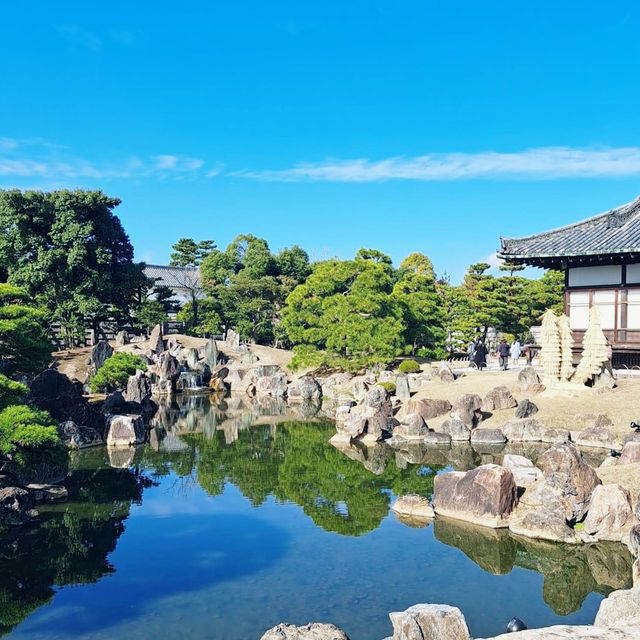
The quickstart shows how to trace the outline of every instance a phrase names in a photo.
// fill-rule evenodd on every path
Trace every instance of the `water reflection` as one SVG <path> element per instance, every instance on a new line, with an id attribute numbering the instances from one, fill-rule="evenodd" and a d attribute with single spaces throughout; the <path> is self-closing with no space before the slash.
<path id="1" fill-rule="evenodd" d="M 163 404 L 154 420 L 149 447 L 110 451 L 95 448 L 72 455 L 68 502 L 44 508 L 41 522 L 32 528 L 15 530 L 0 539 L 0 636 L 52 598 L 56 587 L 93 582 L 116 570 L 107 559 L 123 532 L 132 504 L 141 503 L 144 490 L 169 475 L 202 488 L 210 496 L 220 496 L 230 482 L 257 508 L 272 496 L 276 502 L 297 504 L 318 528 L 352 538 L 376 531 L 388 515 L 393 495 L 432 492 L 434 474 L 447 467 L 465 471 L 487 462 L 501 462 L 504 453 L 517 453 L 535 460 L 549 445 L 527 443 L 483 451 L 466 444 L 434 448 L 423 444 L 329 445 L 334 426 L 320 420 L 321 410 L 316 406 L 291 409 L 277 399 L 257 402 L 243 396 L 225 398 L 191 395 L 174 404 Z M 460 550 L 488 574 L 507 575 L 518 566 L 544 575 L 543 599 L 560 616 L 578 610 L 590 592 L 604 594 L 630 584 L 631 558 L 623 545 L 607 544 L 579 547 L 540 542 L 512 536 L 507 533 L 437 517 L 432 530 L 437 541 Z M 137 603 L 177 590 L 196 589 L 218 580 L 233 580 L 277 563 L 286 551 L 287 532 L 256 518 L 217 515 L 201 523 L 196 531 L 190 521 L 173 516 L 172 526 L 185 533 L 180 543 L 158 566 L 157 555 L 145 553 L 146 540 L 140 540 L 141 552 L 135 554 L 137 575 L 123 592 L 111 597 L 125 609 L 133 597 Z M 206 573 L 201 568 L 202 539 L 209 547 L 225 551 Z M 99 612 L 92 606 L 83 612 L 85 626 L 108 625 L 109 611 Z M 144 575 L 145 563 L 162 577 L 152 594 L 138 575 Z M 394 528 L 392 533 L 402 545 L 403 534 Z M 163 553 L 167 550 L 172 538 L 162 539 Z"/>

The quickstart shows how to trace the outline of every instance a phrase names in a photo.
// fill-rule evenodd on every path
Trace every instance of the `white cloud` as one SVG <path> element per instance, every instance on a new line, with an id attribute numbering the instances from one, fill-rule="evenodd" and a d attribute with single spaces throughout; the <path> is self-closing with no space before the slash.
<path id="1" fill-rule="evenodd" d="M 204 160 L 188 156 L 167 154 L 158 155 L 147 158 L 131 157 L 109 162 L 98 162 L 75 156 L 69 153 L 66 147 L 37 138 L 21 140 L 0 137 L 0 177 L 15 179 L 36 178 L 42 180 L 59 181 L 89 179 L 103 180 L 148 177 L 155 177 L 160 179 L 194 177 L 201 175 L 199 171 L 204 165 Z"/>
<path id="2" fill-rule="evenodd" d="M 474 153 L 442 153 L 413 157 L 394 157 L 376 161 L 367 159 L 335 160 L 309 164 L 301 164 L 288 169 L 255 171 L 247 170 L 235 172 L 229 175 L 268 181 L 291 182 L 368 182 L 395 179 L 427 181 L 446 181 L 476 179 L 496 179 L 547 180 L 565 178 L 611 177 L 640 176 L 640 147 L 597 149 L 583 149 L 564 147 L 545 147 L 510 153 L 503 153 L 490 151 Z"/>

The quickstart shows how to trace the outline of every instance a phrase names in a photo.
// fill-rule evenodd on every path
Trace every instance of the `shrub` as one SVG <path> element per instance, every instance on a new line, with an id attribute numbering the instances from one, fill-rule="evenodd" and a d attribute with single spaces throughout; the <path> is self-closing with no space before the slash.
<path id="1" fill-rule="evenodd" d="M 445 360 L 452 355 L 443 348 L 439 347 L 433 348 L 422 348 L 417 351 L 417 354 L 421 357 L 431 360 Z M 465 357 L 467 356 L 466 352 L 462 355 Z"/>
<path id="2" fill-rule="evenodd" d="M 55 447 L 60 444 L 56 423 L 47 412 L 34 409 L 25 405 L 11 405 L 0 412 L 0 454 L 4 455 L 13 454 L 18 447 L 37 448 Z"/>
<path id="3" fill-rule="evenodd" d="M 125 387 L 129 377 L 135 373 L 136 369 L 147 370 L 147 365 L 141 358 L 133 354 L 120 352 L 113 355 L 106 360 L 103 365 L 89 382 L 89 385 L 93 393 L 100 391 L 111 391 Z"/>
<path id="4" fill-rule="evenodd" d="M 16 405 L 22 402 L 28 391 L 28 387 L 21 383 L 13 381 L 4 375 L 0 374 L 0 411 L 11 405 Z"/>
<path id="5" fill-rule="evenodd" d="M 379 384 L 390 394 L 391 394 L 395 393 L 396 389 L 396 387 L 395 383 L 391 382 L 380 382 Z"/>
<path id="6" fill-rule="evenodd" d="M 399 366 L 399 371 L 403 373 L 417 373 L 421 371 L 420 366 L 418 362 L 412 359 L 408 359 L 402 361 Z"/>

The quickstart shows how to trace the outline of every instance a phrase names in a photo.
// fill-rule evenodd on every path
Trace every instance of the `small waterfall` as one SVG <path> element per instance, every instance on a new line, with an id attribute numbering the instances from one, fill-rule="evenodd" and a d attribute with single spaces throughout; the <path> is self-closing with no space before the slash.
<path id="1" fill-rule="evenodd" d="M 201 375 L 197 372 L 191 371 L 183 371 L 180 375 L 176 383 L 176 390 L 183 393 L 195 393 L 206 389 L 203 384 Z"/>

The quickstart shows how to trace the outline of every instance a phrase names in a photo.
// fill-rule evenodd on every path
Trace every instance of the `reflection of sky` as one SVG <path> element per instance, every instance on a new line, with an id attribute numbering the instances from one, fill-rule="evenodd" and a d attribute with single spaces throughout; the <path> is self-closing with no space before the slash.
<path id="1" fill-rule="evenodd" d="M 50 605 L 40 608 L 9 636 L 18 639 L 132 638 L 257 640 L 265 629 L 281 621 L 300 623 L 328 620 L 345 629 L 353 640 L 378 640 L 391 634 L 388 612 L 422 602 L 440 602 L 460 606 L 467 618 L 473 635 L 482 637 L 503 631 L 507 621 L 515 614 L 532 625 L 592 622 L 601 596 L 593 593 L 587 597 L 580 612 L 559 618 L 542 599 L 543 575 L 516 567 L 506 576 L 489 575 L 459 550 L 434 540 L 433 527 L 413 529 L 388 516 L 377 530 L 355 538 L 321 530 L 295 504 L 277 504 L 272 498 L 256 509 L 230 484 L 221 495 L 211 499 L 196 485 L 182 486 L 172 474 L 144 493 L 142 504 L 133 506 L 123 535 L 109 558 L 117 572 L 95 584 L 60 589 Z"/>

